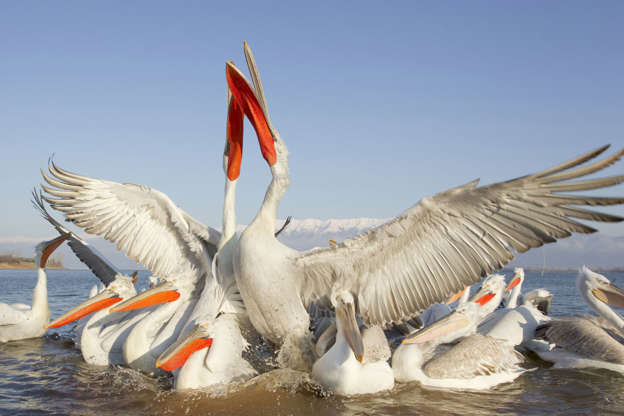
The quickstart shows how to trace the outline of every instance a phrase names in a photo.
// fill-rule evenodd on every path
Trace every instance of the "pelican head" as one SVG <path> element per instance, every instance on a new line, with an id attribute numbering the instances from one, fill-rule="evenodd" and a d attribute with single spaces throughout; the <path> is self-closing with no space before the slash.
<path id="1" fill-rule="evenodd" d="M 137 281 L 137 271 L 130 276 L 118 274 L 113 282 L 110 283 L 107 288 L 98 294 L 88 299 L 70 310 L 49 324 L 47 328 L 56 328 L 67 324 L 110 306 L 126 298 L 134 296 L 136 292 L 134 285 Z"/>
<path id="2" fill-rule="evenodd" d="M 522 299 L 522 304 L 532 306 L 536 308 L 545 315 L 549 315 L 551 306 L 552 297 L 553 297 L 552 293 L 545 289 L 540 288 L 529 291 L 525 294 Z"/>
<path id="3" fill-rule="evenodd" d="M 476 292 L 469 300 L 473 302 L 484 297 L 486 295 L 494 295 L 483 307 L 479 309 L 479 314 L 481 318 L 485 316 L 496 309 L 501 302 L 505 285 L 505 279 L 503 275 L 497 274 L 493 274 L 486 277 L 483 281 L 480 288 Z"/>
<path id="4" fill-rule="evenodd" d="M 518 267 L 514 269 L 514 274 L 508 285 L 505 289 L 505 293 L 511 290 L 515 287 L 521 285 L 523 282 L 525 277 L 523 268 L 519 267 Z"/>
<path id="5" fill-rule="evenodd" d="M 161 368 L 166 371 L 173 371 L 181 367 L 193 353 L 202 349 L 211 347 L 213 342 L 213 338 L 211 329 L 214 325 L 214 321 L 210 321 L 195 325 L 185 336 L 180 338 L 166 349 L 158 358 L 155 365 L 157 368 Z"/>
<path id="6" fill-rule="evenodd" d="M 579 291 L 592 307 L 597 305 L 593 299 L 600 301 L 602 303 L 621 308 L 624 307 L 624 291 L 618 287 L 611 283 L 611 281 L 604 276 L 592 271 L 584 265 L 577 276 L 576 284 Z M 600 313 L 600 311 L 595 312 Z"/>
<path id="7" fill-rule="evenodd" d="M 336 313 L 336 323 L 338 333 L 342 335 L 358 361 L 362 361 L 364 354 L 364 347 L 361 333 L 356 318 L 356 304 L 355 299 L 351 292 L 344 290 L 332 291 L 331 301 Z"/>
<path id="8" fill-rule="evenodd" d="M 39 268 L 44 268 L 50 255 L 66 240 L 70 237 L 70 233 L 66 233 L 54 239 L 42 242 L 38 244 L 35 248 L 35 261 Z"/>

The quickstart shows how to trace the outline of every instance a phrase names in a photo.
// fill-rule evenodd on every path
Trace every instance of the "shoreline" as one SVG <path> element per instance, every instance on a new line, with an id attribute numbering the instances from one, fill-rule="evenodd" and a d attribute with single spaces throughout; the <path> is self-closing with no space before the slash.
<path id="1" fill-rule="evenodd" d="M 5 262 L 0 262 L 0 269 L 28 269 L 33 270 L 38 269 L 34 263 L 28 262 L 9 263 Z M 66 268 L 62 266 L 46 266 L 46 269 L 51 270 L 66 270 Z"/>

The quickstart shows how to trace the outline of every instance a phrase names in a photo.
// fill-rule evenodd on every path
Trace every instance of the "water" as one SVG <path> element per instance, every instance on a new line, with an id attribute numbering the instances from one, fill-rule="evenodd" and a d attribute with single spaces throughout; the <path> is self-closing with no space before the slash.
<path id="1" fill-rule="evenodd" d="M 304 374 L 286 371 L 265 374 L 247 385 L 238 387 L 229 393 L 216 395 L 203 392 L 181 393 L 171 391 L 171 378 L 154 379 L 123 367 L 105 368 L 86 365 L 72 341 L 71 328 L 61 327 L 58 332 L 49 331 L 44 338 L 0 344 L 0 415 L 91 415 L 162 414 L 167 415 L 220 414 L 247 415 L 251 414 L 284 415 L 452 414 L 488 415 L 525 414 L 621 414 L 624 407 L 624 376 L 605 370 L 553 370 L 545 363 L 530 357 L 530 365 L 537 369 L 523 375 L 514 382 L 485 392 L 449 391 L 421 388 L 417 383 L 399 384 L 390 392 L 366 396 L 346 398 L 331 396 L 322 398 Z M 90 288 L 97 280 L 87 271 L 53 271 L 48 271 L 49 300 L 52 317 L 56 317 L 86 298 Z M 576 292 L 573 273 L 527 273 L 523 291 L 543 286 L 553 292 L 552 315 L 591 313 Z M 0 270 L 0 301 L 30 303 L 37 273 L 32 270 Z M 624 287 L 624 273 L 607 273 L 607 277 Z M 146 285 L 146 272 L 141 272 L 141 284 Z"/>

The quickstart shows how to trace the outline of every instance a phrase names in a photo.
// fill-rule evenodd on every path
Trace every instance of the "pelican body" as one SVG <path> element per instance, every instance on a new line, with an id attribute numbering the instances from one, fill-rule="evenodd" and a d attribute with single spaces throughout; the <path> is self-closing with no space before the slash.
<path id="1" fill-rule="evenodd" d="M 5 342 L 40 337 L 45 333 L 50 316 L 50 312 L 48 304 L 47 279 L 45 268 L 47 260 L 54 250 L 69 237 L 65 234 L 52 240 L 41 242 L 36 247 L 35 263 L 37 266 L 37 282 L 33 291 L 32 302 L 32 306 L 21 304 L 10 304 L 0 303 L 0 342 Z"/>

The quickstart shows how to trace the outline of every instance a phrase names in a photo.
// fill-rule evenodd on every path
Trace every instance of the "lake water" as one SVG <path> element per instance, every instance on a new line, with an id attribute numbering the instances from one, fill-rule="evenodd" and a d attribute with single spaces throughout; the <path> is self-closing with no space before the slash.
<path id="1" fill-rule="evenodd" d="M 425 389 L 416 383 L 397 384 L 391 392 L 350 398 L 320 396 L 301 373 L 282 371 L 265 374 L 256 381 L 225 394 L 195 392 L 181 393 L 171 391 L 171 379 L 165 378 L 155 379 L 123 367 L 105 368 L 87 365 L 73 343 L 72 329 L 68 326 L 47 333 L 43 338 L 0 344 L 0 415 L 6 415 L 192 415 L 196 414 L 269 415 L 289 415 L 448 414 L 486 415 L 525 414 L 624 414 L 624 376 L 605 370 L 553 370 L 545 363 L 529 357 L 529 365 L 537 369 L 521 376 L 513 383 L 499 386 L 491 391 L 481 392 Z M 52 317 L 56 317 L 85 299 L 96 280 L 89 271 L 48 270 L 49 303 Z M 590 313 L 575 289 L 575 273 L 527 273 L 523 291 L 543 287 L 553 292 L 552 315 L 560 315 Z M 30 303 L 36 276 L 35 270 L 0 270 L 0 301 L 10 303 Z M 606 273 L 607 277 L 624 288 L 624 273 Z M 146 286 L 146 272 L 141 272 L 141 285 Z"/>

